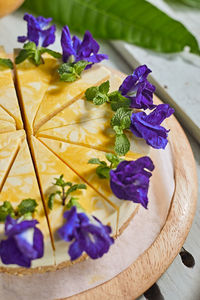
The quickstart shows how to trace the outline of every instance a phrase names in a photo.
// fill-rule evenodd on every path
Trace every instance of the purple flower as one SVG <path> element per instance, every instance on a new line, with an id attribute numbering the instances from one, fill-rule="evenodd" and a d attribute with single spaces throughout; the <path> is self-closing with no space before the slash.
<path id="1" fill-rule="evenodd" d="M 81 60 L 85 60 L 92 63 L 86 67 L 86 69 L 91 67 L 92 64 L 97 63 L 103 60 L 104 59 L 108 59 L 108 56 L 105 54 L 98 54 L 99 49 L 99 45 L 94 39 L 91 33 L 88 31 L 85 32 L 84 36 L 82 41 L 76 36 L 75 35 L 71 38 L 70 32 L 68 26 L 64 26 L 62 31 L 61 40 L 61 44 L 63 52 L 63 62 L 76 62 Z"/>
<path id="2" fill-rule="evenodd" d="M 133 113 L 131 117 L 131 124 L 130 129 L 134 135 L 135 135 L 146 140 L 146 143 L 154 148 L 158 149 L 162 148 L 163 149 L 165 148 L 168 142 L 167 138 L 169 130 L 167 130 L 163 127 L 159 125 L 163 122 L 163 120 L 170 116 L 174 113 L 174 109 L 172 108 L 167 104 L 161 104 L 156 107 L 154 111 L 153 111 L 148 115 L 144 112 Z"/>
<path id="3" fill-rule="evenodd" d="M 36 228 L 37 220 L 26 220 L 19 222 L 19 220 L 12 219 L 10 216 L 7 216 L 5 224 L 5 234 L 8 238 L 5 240 L 1 240 L 0 245 L 0 255 L 1 259 L 4 264 L 16 264 L 25 267 L 31 267 L 31 261 L 35 259 L 43 257 L 43 236 L 40 230 Z"/>
<path id="4" fill-rule="evenodd" d="M 19 36 L 18 38 L 18 42 L 25 43 L 26 41 L 30 41 L 35 43 L 37 47 L 39 44 L 43 47 L 48 47 L 49 45 L 54 43 L 55 39 L 55 32 L 56 28 L 54 24 L 48 28 L 46 28 L 52 20 L 52 18 L 45 18 L 41 16 L 40 16 L 36 18 L 30 14 L 26 13 L 24 15 L 24 20 L 27 21 L 27 25 L 28 29 L 27 36 Z"/>
<path id="5" fill-rule="evenodd" d="M 152 71 L 145 65 L 142 65 L 135 69 L 135 70 L 132 75 L 127 76 L 120 87 L 119 90 L 123 96 L 131 100 L 131 108 L 153 109 L 155 106 L 153 103 L 153 94 L 155 90 L 155 86 L 150 83 L 147 79 L 148 74 Z"/>
<path id="6" fill-rule="evenodd" d="M 148 199 L 147 195 L 149 186 L 149 178 L 153 175 L 148 171 L 153 171 L 154 167 L 152 160 L 148 157 L 143 157 L 133 161 L 123 161 L 117 166 L 116 170 L 110 170 L 110 186 L 114 194 L 120 199 L 133 201 L 135 203 L 139 203 L 146 208 L 148 204 Z"/>
<path id="7" fill-rule="evenodd" d="M 61 238 L 67 242 L 73 241 L 69 248 L 69 254 L 72 260 L 74 260 L 81 256 L 84 251 L 88 254 L 91 258 L 96 259 L 100 257 L 105 253 L 107 253 L 110 247 L 114 242 L 113 238 L 109 235 L 111 232 L 111 228 L 108 226 L 104 226 L 98 219 L 93 216 L 91 221 L 85 213 L 77 213 L 76 206 L 72 206 L 72 208 L 64 213 L 64 217 L 68 221 L 57 231 Z"/>

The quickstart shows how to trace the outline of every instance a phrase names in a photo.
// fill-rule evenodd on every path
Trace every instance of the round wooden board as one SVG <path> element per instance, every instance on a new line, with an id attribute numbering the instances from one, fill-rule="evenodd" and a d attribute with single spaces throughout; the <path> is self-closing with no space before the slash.
<path id="1" fill-rule="evenodd" d="M 99 286 L 76 295 L 66 298 L 72 300 L 93 300 L 97 299 L 110 300 L 131 300 L 135 299 L 141 295 L 150 287 L 154 284 L 170 265 L 178 254 L 189 232 L 195 213 L 197 198 L 197 178 L 195 162 L 191 148 L 186 136 L 180 125 L 174 116 L 165 121 L 166 127 L 170 128 L 169 141 L 172 151 L 175 174 L 175 190 L 171 204 L 171 207 L 165 224 L 160 233 L 152 245 L 128 268 L 112 279 Z M 154 102 L 158 104 L 161 102 L 155 95 Z M 117 74 L 124 78 L 124 74 L 112 70 Z"/>

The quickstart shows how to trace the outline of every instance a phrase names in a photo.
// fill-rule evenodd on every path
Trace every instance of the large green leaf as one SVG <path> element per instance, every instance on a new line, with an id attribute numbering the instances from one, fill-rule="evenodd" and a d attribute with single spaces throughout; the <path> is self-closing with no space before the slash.
<path id="1" fill-rule="evenodd" d="M 50 17 L 51 16 L 54 20 L 62 25 L 67 25 L 73 30 L 83 34 L 85 30 L 90 30 L 96 38 L 123 40 L 145 48 L 148 48 L 156 51 L 169 53 L 182 51 L 186 45 L 190 47 L 192 53 L 200 54 L 198 43 L 192 34 L 180 23 L 174 20 L 145 0 L 73 0 L 26 0 L 24 7 L 37 14 Z"/>

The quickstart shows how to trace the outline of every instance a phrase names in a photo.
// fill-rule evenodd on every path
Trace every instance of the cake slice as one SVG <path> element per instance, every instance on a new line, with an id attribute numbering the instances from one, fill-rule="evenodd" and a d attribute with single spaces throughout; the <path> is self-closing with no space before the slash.
<path id="1" fill-rule="evenodd" d="M 32 150 L 33 154 L 41 190 L 43 197 L 43 201 L 45 205 L 52 234 L 54 243 L 55 251 L 56 264 L 64 262 L 69 262 L 68 250 L 69 244 L 58 238 L 56 230 L 64 224 L 65 219 L 63 218 L 64 208 L 59 197 L 55 199 L 54 205 L 51 211 L 48 206 L 48 201 L 50 194 L 58 189 L 54 184 L 56 178 L 63 174 L 65 181 L 75 183 L 84 183 L 84 181 L 61 160 L 52 152 L 32 135 Z M 115 209 L 115 205 L 110 204 L 92 188 L 88 184 L 86 189 L 74 191 L 72 195 L 78 198 L 78 202 L 87 214 L 96 216 L 98 218 L 105 224 L 109 224 L 112 228 L 113 233 L 116 234 L 117 214 Z M 73 160 L 77 159 L 76 155 Z"/>
<path id="2" fill-rule="evenodd" d="M 115 139 L 115 134 L 114 130 L 110 127 L 110 119 L 106 117 L 97 119 L 83 122 L 71 125 L 62 126 L 57 128 L 54 128 L 40 132 L 36 135 L 39 137 L 45 137 L 70 143 L 78 145 L 82 145 L 88 147 L 107 152 L 111 152 L 114 153 Z M 149 148 L 145 141 L 134 136 L 131 132 L 127 131 L 126 133 L 129 139 L 130 143 L 130 151 L 125 156 L 135 159 L 145 155 L 149 152 Z"/>
<path id="3" fill-rule="evenodd" d="M 117 230 L 117 234 L 123 226 L 125 226 L 128 220 L 137 212 L 138 206 L 130 201 L 126 201 L 118 199 L 112 192 L 109 184 L 109 180 L 105 179 L 101 179 L 97 176 L 96 171 L 96 165 L 88 164 L 88 160 L 92 158 L 98 158 L 101 160 L 105 160 L 105 152 L 100 151 L 81 146 L 79 146 L 63 142 L 45 138 L 39 138 L 53 153 L 69 166 L 72 170 L 78 174 L 83 181 L 90 186 L 110 204 L 116 208 L 118 215 Z"/>
<path id="4" fill-rule="evenodd" d="M 14 125 L 16 128 L 16 124 L 14 118 L 12 117 L 0 106 L 0 121 L 3 121 L 1 120 L 8 122 L 12 124 L 14 124 Z"/>
<path id="5" fill-rule="evenodd" d="M 13 164 L 10 169 L 4 184 L 1 190 L 0 197 L 0 203 L 2 204 L 5 200 L 10 202 L 14 208 L 23 200 L 28 198 L 35 199 L 38 205 L 34 214 L 33 218 L 37 219 L 39 223 L 37 226 L 42 232 L 44 236 L 44 255 L 42 258 L 32 261 L 32 267 L 54 265 L 54 261 L 53 250 L 50 238 L 48 226 L 42 201 L 40 195 L 40 193 L 34 169 L 32 162 L 30 153 L 26 139 L 24 139 L 18 152 Z M 4 224 L 0 225 L 1 233 L 4 227 Z"/>
<path id="6" fill-rule="evenodd" d="M 56 115 L 51 119 L 45 123 L 39 128 L 38 132 L 42 132 L 42 131 L 63 126 L 68 125 L 85 122 L 86 121 L 104 117 L 108 119 L 112 117 L 113 112 L 108 104 L 104 104 L 100 106 L 94 105 L 92 102 L 88 101 L 83 97 L 82 98 L 76 101 L 64 109 Z M 111 74 L 109 79 L 110 83 L 110 92 L 114 91 L 118 89 L 122 81 L 122 80 L 119 76 Z"/>
<path id="7" fill-rule="evenodd" d="M 64 82 L 60 80 L 58 73 L 55 73 L 54 79 L 52 81 L 42 101 L 35 118 L 34 123 L 34 132 L 36 132 L 39 128 L 41 126 L 56 114 L 69 105 L 78 99 L 84 94 L 86 89 L 92 86 L 100 84 L 109 78 L 110 73 L 104 66 L 98 65 L 100 66 L 94 66 L 90 69 L 83 72 L 80 79 L 73 82 Z"/>
<path id="8" fill-rule="evenodd" d="M 20 130 L 15 132 L 5 133 L 0 135 L 0 190 L 1 190 L 4 183 L 11 167 L 14 161 L 18 151 L 21 143 L 25 138 L 25 132 L 24 130 Z"/>
<path id="9" fill-rule="evenodd" d="M 15 120 L 17 129 L 22 129 L 23 127 L 20 110 L 19 107 L 15 89 L 12 76 L 12 73 L 10 69 L 0 66 L 0 106 Z M 7 56 L 5 52 L 3 47 L 0 46 L 0 58 L 7 58 Z"/>
<path id="10" fill-rule="evenodd" d="M 24 119 L 26 123 L 25 126 L 29 134 L 32 134 L 32 129 L 33 123 L 36 113 L 48 87 L 52 78 L 56 72 L 58 65 L 57 60 L 46 54 L 43 55 L 44 63 L 36 67 L 31 61 L 27 60 L 21 63 L 16 65 L 16 78 L 17 90 L 20 102 L 20 105 L 24 115 Z M 19 50 L 14 50 L 15 58 L 18 54 Z"/>
<path id="11" fill-rule="evenodd" d="M 16 129 L 16 123 L 14 119 L 0 106 L 0 133 L 10 132 L 11 131 L 15 131 Z"/>

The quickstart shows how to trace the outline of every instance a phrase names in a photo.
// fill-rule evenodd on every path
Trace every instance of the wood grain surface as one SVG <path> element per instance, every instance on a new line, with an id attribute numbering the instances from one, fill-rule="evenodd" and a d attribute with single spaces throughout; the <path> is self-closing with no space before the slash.
<path id="1" fill-rule="evenodd" d="M 154 242 L 131 266 L 108 282 L 74 296 L 63 299 L 78 300 L 97 300 L 101 299 L 106 300 L 132 300 L 137 298 L 141 295 L 165 272 L 179 252 L 189 232 L 195 213 L 197 198 L 197 178 L 195 162 L 191 148 L 186 136 L 180 125 L 173 115 L 166 122 L 167 127 L 171 129 L 169 136 L 169 141 L 172 151 L 175 174 L 175 190 L 168 217 L 165 224 L 157 238 Z M 155 95 L 155 102 L 160 104 L 160 101 Z"/>

